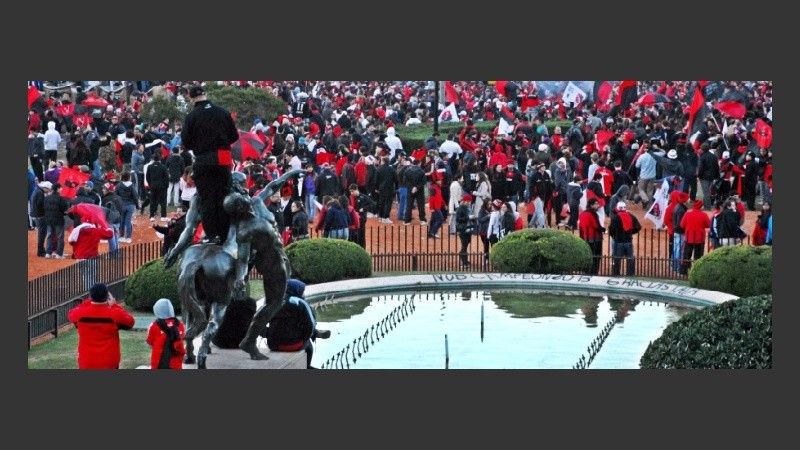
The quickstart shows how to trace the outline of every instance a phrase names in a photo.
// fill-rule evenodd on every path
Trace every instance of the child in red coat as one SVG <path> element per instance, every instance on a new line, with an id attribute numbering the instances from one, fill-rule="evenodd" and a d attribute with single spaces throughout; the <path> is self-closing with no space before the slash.
<path id="1" fill-rule="evenodd" d="M 146 342 L 152 347 L 151 364 L 151 369 L 183 369 L 182 361 L 186 353 L 184 342 L 185 326 L 175 315 L 173 305 L 169 299 L 161 298 L 154 304 L 153 309 L 156 319 L 149 327 Z"/>

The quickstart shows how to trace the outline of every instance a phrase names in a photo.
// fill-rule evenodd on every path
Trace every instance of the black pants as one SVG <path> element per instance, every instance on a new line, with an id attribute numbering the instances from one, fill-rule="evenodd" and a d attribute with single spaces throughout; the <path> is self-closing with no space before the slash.
<path id="1" fill-rule="evenodd" d="M 395 190 L 390 190 L 386 191 L 379 191 L 378 198 L 378 205 L 377 209 L 379 217 L 385 219 L 389 218 L 395 195 Z"/>
<path id="2" fill-rule="evenodd" d="M 44 176 L 44 172 L 42 160 L 39 156 L 30 156 L 29 158 L 32 169 L 39 182 L 45 181 Z"/>
<path id="3" fill-rule="evenodd" d="M 197 188 L 198 204 L 200 206 L 201 220 L 206 237 L 218 236 L 223 243 L 227 236 L 230 224 L 230 219 L 223 207 L 224 198 L 230 192 L 232 179 L 231 172 L 229 166 L 209 165 L 194 165 L 193 170 L 193 179 Z"/>
<path id="4" fill-rule="evenodd" d="M 425 208 L 425 197 L 424 188 L 417 187 L 415 193 L 413 188 L 409 187 L 407 200 L 406 201 L 406 208 L 404 220 L 407 223 L 411 222 L 412 211 L 414 206 L 415 200 L 418 211 L 420 221 L 426 221 Z"/>
<path id="5" fill-rule="evenodd" d="M 150 185 L 149 208 L 149 214 L 150 218 L 153 218 L 157 210 L 160 206 L 161 217 L 167 217 L 167 192 L 166 188 L 157 188 Z"/>
<path id="6" fill-rule="evenodd" d="M 704 251 L 705 243 L 690 244 L 686 243 L 684 245 L 683 264 L 684 273 L 688 273 L 689 268 L 690 270 L 692 259 L 696 260 L 700 258 L 704 255 Z"/>
<path id="7" fill-rule="evenodd" d="M 592 241 L 587 241 L 590 247 L 593 256 L 591 269 L 590 273 L 596 276 L 599 272 L 599 268 L 602 255 L 602 240 L 596 240 Z"/>
<path id="8" fill-rule="evenodd" d="M 459 236 L 461 243 L 461 247 L 459 251 L 459 255 L 462 265 L 470 265 L 467 257 L 467 250 L 469 245 L 471 241 L 472 235 L 469 233 L 463 232 L 459 232 Z"/>
<path id="9" fill-rule="evenodd" d="M 698 187 L 698 179 L 696 175 L 689 175 L 684 178 L 683 185 L 683 192 L 688 193 L 692 202 L 693 202 L 697 199 Z"/>

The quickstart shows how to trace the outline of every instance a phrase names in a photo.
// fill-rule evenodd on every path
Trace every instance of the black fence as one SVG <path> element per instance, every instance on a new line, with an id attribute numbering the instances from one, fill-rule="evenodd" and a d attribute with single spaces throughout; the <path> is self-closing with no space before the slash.
<path id="1" fill-rule="evenodd" d="M 414 225 L 382 225 L 368 229 L 365 236 L 366 248 L 372 259 L 373 272 L 494 272 L 495 270 L 485 257 L 483 244 L 479 236 L 473 236 L 468 249 L 469 267 L 462 267 L 459 259 L 460 241 L 459 236 L 449 234 L 446 222 L 439 233 L 440 238 L 432 239 L 427 237 L 428 226 Z M 90 284 L 85 277 L 86 267 L 80 262 L 28 282 L 28 334 L 29 346 L 33 339 L 49 334 L 57 335 L 60 327 L 68 324 L 67 311 L 87 297 Z M 122 247 L 116 257 L 108 253 L 101 254 L 97 261 L 95 276 L 93 280 L 105 282 L 116 298 L 124 300 L 124 287 L 126 279 L 145 263 L 160 258 L 161 242 L 150 242 Z M 686 280 L 687 276 L 672 269 L 668 238 L 665 230 L 644 229 L 634 237 L 635 276 L 673 280 Z M 610 239 L 605 238 L 598 274 L 602 276 L 613 276 L 613 260 Z M 250 280 L 262 278 L 255 270 L 250 272 Z M 321 233 L 311 229 L 311 238 L 321 238 Z M 624 260 L 620 267 L 620 273 L 624 276 L 627 272 Z M 749 239 L 741 243 L 749 246 Z"/>

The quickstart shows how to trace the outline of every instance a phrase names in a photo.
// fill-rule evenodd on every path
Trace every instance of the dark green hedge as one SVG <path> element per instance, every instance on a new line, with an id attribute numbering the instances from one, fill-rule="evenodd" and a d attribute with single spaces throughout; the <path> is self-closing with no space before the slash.
<path id="1" fill-rule="evenodd" d="M 177 104 L 175 100 L 169 100 L 163 97 L 155 97 L 143 106 L 140 112 L 139 116 L 142 122 L 156 124 L 166 119 L 170 119 L 170 123 L 183 120 L 186 114 L 177 108 Z"/>
<path id="2" fill-rule="evenodd" d="M 301 240 L 286 246 L 286 252 L 290 262 L 292 277 L 299 279 L 310 284 L 335 281 L 354 278 L 369 278 L 372 273 L 372 264 L 371 259 L 367 251 L 355 243 L 339 239 L 320 238 Z"/>
<path id="3" fill-rule="evenodd" d="M 225 108 L 236 115 L 235 121 L 239 129 L 248 130 L 252 127 L 255 119 L 260 118 L 267 126 L 280 115 L 287 114 L 288 110 L 282 99 L 277 98 L 267 89 L 220 86 L 213 82 L 207 82 L 205 87 L 208 99 L 213 103 Z"/>
<path id="4" fill-rule="evenodd" d="M 513 273 L 561 273 L 590 270 L 592 260 L 591 250 L 588 244 L 577 236 L 570 232 L 553 229 L 525 229 L 508 234 L 491 247 L 490 260 L 493 266 L 500 272 Z"/>
<path id="5" fill-rule="evenodd" d="M 694 263 L 689 273 L 689 282 L 692 287 L 729 293 L 741 297 L 768 294 L 772 294 L 772 246 L 753 247 L 744 245 L 717 248 L 702 257 Z"/>
<path id="6" fill-rule="evenodd" d="M 771 369 L 772 349 L 772 295 L 762 295 L 753 297 L 742 298 L 689 313 L 667 327 L 661 337 L 650 344 L 640 360 L 640 368 L 648 369 Z"/>
<path id="7" fill-rule="evenodd" d="M 400 125 L 396 125 L 395 128 L 403 144 L 404 151 L 412 151 L 424 146 L 425 140 L 433 134 L 433 124 L 419 124 L 410 126 Z M 440 135 L 439 139 L 442 143 L 449 132 L 455 133 L 457 138 L 464 124 L 460 122 L 456 123 L 440 123 L 438 128 Z M 548 128 L 550 135 L 554 135 L 554 130 L 556 126 L 561 126 L 564 133 L 571 126 L 571 122 L 563 121 L 552 121 L 544 123 Z M 499 121 L 495 120 L 486 122 L 476 122 L 474 126 L 482 133 L 493 131 Z"/>
<path id="8" fill-rule="evenodd" d="M 124 291 L 124 300 L 126 305 L 138 311 L 152 312 L 152 307 L 159 298 L 168 298 L 173 304 L 177 315 L 180 310 L 180 301 L 177 288 L 178 270 L 179 264 L 175 264 L 168 269 L 164 268 L 163 257 L 144 264 L 126 280 Z"/>

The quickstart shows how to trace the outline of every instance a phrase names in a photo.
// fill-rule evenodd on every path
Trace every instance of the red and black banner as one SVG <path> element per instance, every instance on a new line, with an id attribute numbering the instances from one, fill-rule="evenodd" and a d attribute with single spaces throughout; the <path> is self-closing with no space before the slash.
<path id="1" fill-rule="evenodd" d="M 605 104 L 608 100 L 612 91 L 613 87 L 608 81 L 595 81 L 594 83 L 592 95 L 593 101 L 596 103 Z"/>
<path id="2" fill-rule="evenodd" d="M 719 101 L 712 106 L 731 117 L 738 119 L 743 119 L 746 113 L 749 102 L 748 97 L 741 92 L 733 90 L 722 95 Z"/>
<path id="3" fill-rule="evenodd" d="M 619 87 L 618 95 L 617 95 L 615 103 L 619 105 L 624 109 L 627 109 L 631 103 L 636 102 L 638 98 L 637 82 L 628 80 L 629 81 L 622 81 Z"/>
<path id="4" fill-rule="evenodd" d="M 703 93 L 698 85 L 692 96 L 692 101 L 689 108 L 688 131 L 689 129 L 688 135 L 691 136 L 697 132 L 702 130 L 703 124 L 710 111 L 705 101 Z"/>
<path id="5" fill-rule="evenodd" d="M 47 108 L 46 102 L 39 91 L 35 86 L 29 86 L 28 91 L 28 95 L 27 102 L 29 110 L 32 110 L 38 114 L 43 113 Z"/>
<path id="6" fill-rule="evenodd" d="M 495 87 L 498 93 L 504 96 L 507 101 L 514 100 L 517 96 L 518 86 L 512 81 L 496 81 Z"/>

